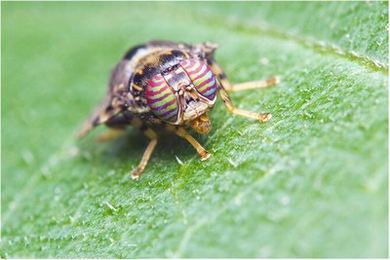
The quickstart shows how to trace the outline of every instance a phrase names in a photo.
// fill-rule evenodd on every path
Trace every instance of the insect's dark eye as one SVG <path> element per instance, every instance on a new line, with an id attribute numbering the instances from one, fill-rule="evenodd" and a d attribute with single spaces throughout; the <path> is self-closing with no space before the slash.
<path id="1" fill-rule="evenodd" d="M 174 123 L 177 119 L 179 109 L 178 108 L 178 103 L 175 95 L 173 91 L 165 80 L 161 74 L 157 74 L 149 81 L 146 90 L 146 98 L 148 106 L 152 109 L 153 113 L 163 120 L 167 122 Z"/>
<path id="2" fill-rule="evenodd" d="M 190 78 L 192 82 L 199 94 L 206 98 L 213 101 L 216 95 L 217 87 L 217 83 L 214 75 L 209 67 L 205 61 L 201 60 L 193 59 L 185 60 L 180 62 L 180 64 L 186 72 Z"/>

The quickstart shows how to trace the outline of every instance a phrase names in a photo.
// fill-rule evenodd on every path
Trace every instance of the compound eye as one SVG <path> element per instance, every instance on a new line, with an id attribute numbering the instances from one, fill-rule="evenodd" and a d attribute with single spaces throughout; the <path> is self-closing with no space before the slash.
<path id="1" fill-rule="evenodd" d="M 164 121 L 168 122 L 173 123 L 177 121 L 178 114 L 179 108 L 178 110 L 178 105 L 176 97 L 172 89 L 161 75 L 157 74 L 149 81 L 146 90 L 146 98 L 148 106 L 150 107 L 154 114 L 160 118 Z"/>
<path id="2" fill-rule="evenodd" d="M 217 88 L 217 82 L 214 75 L 206 62 L 202 60 L 192 59 L 187 59 L 189 60 L 184 60 L 179 63 L 184 69 L 194 85 L 199 94 L 211 101 L 215 99 Z"/>

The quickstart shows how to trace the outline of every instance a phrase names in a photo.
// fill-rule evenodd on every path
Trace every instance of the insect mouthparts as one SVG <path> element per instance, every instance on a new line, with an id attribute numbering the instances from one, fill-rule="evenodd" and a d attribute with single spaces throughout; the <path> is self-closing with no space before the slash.
<path id="1" fill-rule="evenodd" d="M 197 133 L 202 134 L 207 134 L 211 129 L 211 123 L 207 114 L 206 113 L 201 115 L 192 121 L 190 122 L 191 126 Z"/>

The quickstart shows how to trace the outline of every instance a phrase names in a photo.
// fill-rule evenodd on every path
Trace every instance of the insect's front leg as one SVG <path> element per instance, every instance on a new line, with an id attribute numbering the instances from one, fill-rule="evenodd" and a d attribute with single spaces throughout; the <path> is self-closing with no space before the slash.
<path id="1" fill-rule="evenodd" d="M 202 161 L 203 161 L 207 160 L 210 156 L 210 152 L 209 154 L 206 149 L 202 147 L 202 145 L 194 138 L 182 127 L 176 127 L 168 125 L 167 125 L 164 127 L 168 130 L 173 132 L 177 135 L 187 140 L 196 150 Z"/>
<path id="2" fill-rule="evenodd" d="M 131 174 L 131 178 L 134 180 L 138 180 L 140 176 L 144 170 L 147 164 L 150 159 L 151 155 L 155 148 L 157 144 L 157 135 L 154 130 L 145 126 L 139 119 L 133 119 L 131 123 L 133 126 L 141 129 L 145 135 L 149 140 L 149 142 L 145 150 L 142 158 L 138 166 L 133 170 Z"/>
<path id="3" fill-rule="evenodd" d="M 259 120 L 261 122 L 265 122 L 271 119 L 272 116 L 271 113 L 258 113 L 240 109 L 234 106 L 227 92 L 221 84 L 219 87 L 219 91 L 221 98 L 229 112 L 242 116 Z"/>
<path id="4" fill-rule="evenodd" d="M 256 81 L 244 83 L 235 86 L 230 83 L 227 78 L 225 74 L 217 63 L 213 62 L 211 65 L 211 69 L 218 79 L 218 90 L 222 100 L 229 112 L 242 116 L 256 119 L 261 122 L 265 122 L 271 119 L 272 115 L 269 113 L 258 113 L 240 109 L 234 106 L 227 91 L 227 90 L 232 91 L 237 91 L 245 89 L 249 89 L 259 87 L 267 87 L 276 84 L 278 80 L 276 77 L 267 81 Z"/>

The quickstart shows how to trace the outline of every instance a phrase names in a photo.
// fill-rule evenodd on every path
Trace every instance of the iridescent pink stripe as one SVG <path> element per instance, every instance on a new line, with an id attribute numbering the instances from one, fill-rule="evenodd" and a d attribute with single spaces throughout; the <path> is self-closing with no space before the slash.
<path id="1" fill-rule="evenodd" d="M 160 117 L 164 118 L 165 119 L 171 119 L 173 117 L 177 118 L 176 117 L 177 109 L 174 109 L 167 111 L 161 114 L 160 113 Z M 172 112 L 173 114 L 171 116 L 167 117 L 167 116 L 171 114 Z M 173 113 L 174 111 L 175 113 Z"/>
<path id="2" fill-rule="evenodd" d="M 200 89 L 205 85 L 212 82 L 213 81 L 215 81 L 215 78 L 213 77 L 211 77 L 209 78 L 198 85 L 197 86 L 198 89 Z"/>
<path id="3" fill-rule="evenodd" d="M 186 63 L 182 62 L 180 64 L 187 72 L 188 73 L 193 73 L 195 69 L 196 70 L 200 68 L 202 64 L 199 62 L 193 60 L 189 60 L 188 63 L 187 60 L 185 61 Z"/>
<path id="4" fill-rule="evenodd" d="M 203 67 L 202 64 L 198 63 L 195 63 L 194 65 L 188 68 L 185 68 L 186 72 L 191 75 L 193 75 L 197 73 L 202 70 Z"/>
<path id="5" fill-rule="evenodd" d="M 195 75 L 190 75 L 190 77 L 191 77 L 193 81 L 195 81 L 201 78 L 206 75 L 209 71 L 210 70 L 206 67 L 203 73 L 195 77 Z M 202 68 L 203 70 L 203 65 Z M 194 74 L 196 74 L 195 72 Z"/>
<path id="6" fill-rule="evenodd" d="M 155 88 L 160 88 L 156 91 L 153 89 L 147 88 L 146 94 L 151 97 L 161 93 L 167 89 L 168 88 L 169 88 L 168 84 L 166 82 L 163 84 L 157 85 L 153 85 L 149 83 L 149 86 Z"/>
<path id="7" fill-rule="evenodd" d="M 150 106 L 158 111 L 165 109 L 169 106 L 175 103 L 176 102 L 176 98 L 173 98 L 172 100 L 160 106 L 156 106 L 150 105 Z"/>
<path id="8" fill-rule="evenodd" d="M 161 101 L 172 94 L 173 93 L 168 93 L 158 98 L 155 98 L 151 99 L 149 103 L 151 104 L 149 105 L 152 105 L 157 102 Z"/>

